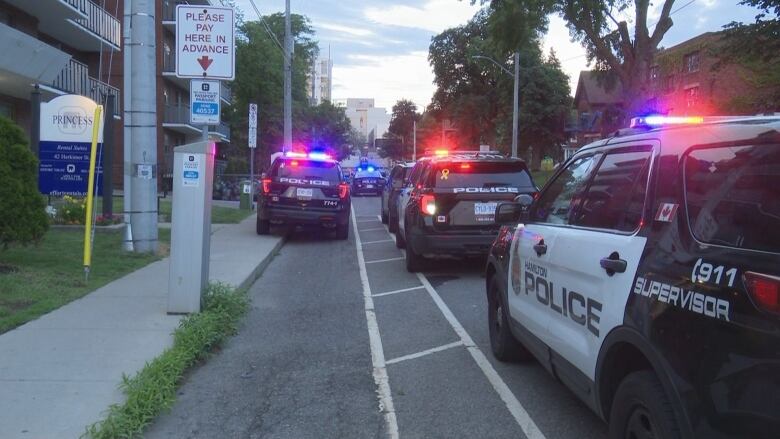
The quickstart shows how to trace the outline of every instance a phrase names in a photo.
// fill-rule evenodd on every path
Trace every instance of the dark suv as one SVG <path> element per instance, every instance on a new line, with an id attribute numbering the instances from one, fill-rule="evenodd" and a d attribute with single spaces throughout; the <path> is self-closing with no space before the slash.
<path id="1" fill-rule="evenodd" d="M 389 231 L 393 233 L 397 230 L 398 224 L 397 211 L 398 213 L 397 205 L 398 197 L 405 184 L 410 171 L 414 165 L 414 162 L 396 164 L 391 170 L 387 182 L 381 195 L 381 219 L 384 224 L 388 224 Z"/>
<path id="2" fill-rule="evenodd" d="M 421 160 L 413 172 L 414 179 L 409 182 L 408 192 L 404 192 L 400 198 L 403 217 L 399 224 L 398 236 L 406 248 L 406 265 L 410 272 L 420 271 L 425 257 L 446 256 L 464 257 L 469 256 L 486 256 L 490 247 L 498 232 L 500 226 L 494 222 L 495 208 L 499 202 L 514 200 L 519 194 L 533 194 L 538 192 L 524 161 L 509 158 L 497 153 L 476 153 L 456 152 L 449 155 Z"/>
<path id="3" fill-rule="evenodd" d="M 338 162 L 322 155 L 313 153 L 309 154 L 290 153 L 275 159 L 268 173 L 262 179 L 262 190 L 258 197 L 257 234 L 269 234 L 270 224 L 294 226 L 316 226 L 334 230 L 338 239 L 348 239 L 351 204 L 349 185 L 343 182 L 343 176 Z"/>
<path id="4" fill-rule="evenodd" d="M 356 195 L 368 193 L 374 195 L 381 195 L 383 189 L 385 185 L 385 178 L 381 173 L 381 172 L 373 167 L 363 167 L 356 170 L 352 180 L 352 192 Z"/>
<path id="5" fill-rule="evenodd" d="M 486 276 L 489 332 L 493 354 L 500 360 L 535 358 L 609 424 L 610 438 L 777 438 L 780 433 L 780 117 L 722 120 L 671 127 L 639 125 L 614 137 L 582 147 L 551 178 L 537 198 L 498 206 L 497 221 L 504 225 L 490 252 Z M 660 124 L 665 118 L 648 119 Z"/>

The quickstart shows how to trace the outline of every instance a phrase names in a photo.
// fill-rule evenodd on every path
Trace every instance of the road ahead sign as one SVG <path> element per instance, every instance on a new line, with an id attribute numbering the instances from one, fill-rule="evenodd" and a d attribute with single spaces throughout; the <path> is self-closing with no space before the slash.
<path id="1" fill-rule="evenodd" d="M 195 125 L 218 125 L 220 122 L 220 81 L 216 80 L 210 80 L 192 79 L 190 84 L 191 98 L 191 107 L 190 122 Z"/>
<path id="2" fill-rule="evenodd" d="M 181 4 L 176 7 L 176 76 L 182 78 L 191 78 L 233 80 L 235 75 L 234 14 L 233 8 L 187 5 Z"/>

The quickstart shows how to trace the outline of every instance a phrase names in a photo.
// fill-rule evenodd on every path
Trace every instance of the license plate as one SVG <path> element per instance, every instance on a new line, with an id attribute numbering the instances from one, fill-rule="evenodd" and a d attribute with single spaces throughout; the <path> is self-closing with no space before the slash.
<path id="1" fill-rule="evenodd" d="M 374 185 L 373 184 L 370 184 L 366 185 L 366 188 L 374 188 Z"/>
<path id="2" fill-rule="evenodd" d="M 297 188 L 296 193 L 297 197 L 300 198 L 304 198 L 311 199 L 313 195 L 313 189 L 311 188 Z"/>
<path id="3" fill-rule="evenodd" d="M 495 215 L 497 203 L 493 202 L 489 203 L 474 203 L 474 214 L 477 216 L 482 216 Z"/>

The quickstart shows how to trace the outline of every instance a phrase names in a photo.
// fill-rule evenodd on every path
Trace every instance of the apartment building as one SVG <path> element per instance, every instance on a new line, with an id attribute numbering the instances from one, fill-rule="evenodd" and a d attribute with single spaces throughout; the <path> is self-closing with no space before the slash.
<path id="1" fill-rule="evenodd" d="M 329 58 L 321 58 L 314 61 L 312 68 L 307 79 L 307 91 L 312 105 L 318 105 L 325 101 L 332 101 L 332 75 L 333 61 Z"/>

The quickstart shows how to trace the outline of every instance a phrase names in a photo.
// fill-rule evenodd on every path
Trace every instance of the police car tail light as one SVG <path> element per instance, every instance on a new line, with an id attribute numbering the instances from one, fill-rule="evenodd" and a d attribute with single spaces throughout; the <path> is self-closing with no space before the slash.
<path id="1" fill-rule="evenodd" d="M 421 195 L 420 202 L 421 210 L 424 214 L 431 215 L 435 215 L 437 210 L 436 205 L 435 199 L 434 195 Z"/>
<path id="2" fill-rule="evenodd" d="M 342 183 L 338 185 L 339 191 L 339 198 L 344 199 L 347 197 L 349 190 L 349 185 L 345 183 Z"/>
<path id="3" fill-rule="evenodd" d="M 460 169 L 463 170 L 467 170 L 471 169 L 471 165 L 468 163 L 464 163 L 460 165 Z"/>
<path id="4" fill-rule="evenodd" d="M 299 166 L 299 162 L 296 160 L 294 160 L 290 162 L 290 166 L 295 167 Z"/>
<path id="5" fill-rule="evenodd" d="M 767 311 L 775 313 L 780 313 L 780 278 L 773 276 L 750 272 L 745 272 L 743 276 L 746 287 L 754 301 L 758 306 Z"/>
<path id="6" fill-rule="evenodd" d="M 263 194 L 269 194 L 270 192 L 270 188 L 272 181 L 271 179 L 267 178 L 261 180 L 262 184 L 262 190 Z"/>

